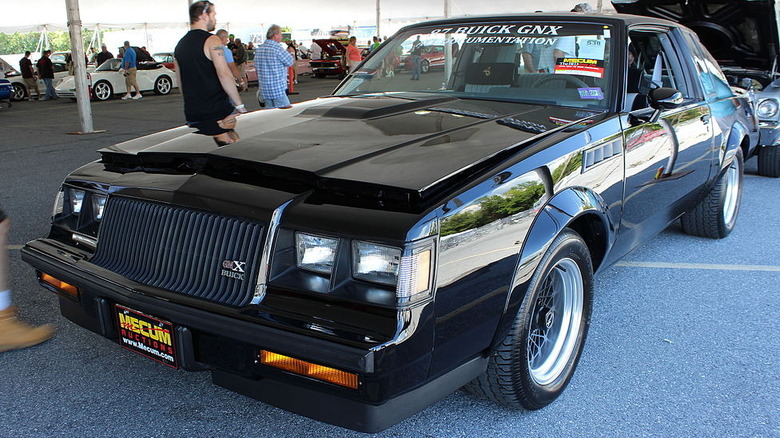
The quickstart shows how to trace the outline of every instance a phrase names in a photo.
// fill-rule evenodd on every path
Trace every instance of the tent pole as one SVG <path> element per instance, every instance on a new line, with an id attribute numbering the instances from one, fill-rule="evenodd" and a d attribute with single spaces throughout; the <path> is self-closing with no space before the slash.
<path id="1" fill-rule="evenodd" d="M 381 33 L 380 32 L 380 25 L 381 15 L 380 0 L 376 0 L 376 34 L 377 38 L 380 38 Z"/>
<path id="2" fill-rule="evenodd" d="M 85 57 L 83 44 L 82 29 L 78 0 L 66 0 L 67 9 L 68 25 L 72 50 L 71 51 L 71 57 L 74 68 L 74 76 L 76 88 L 76 94 L 78 109 L 81 125 L 81 129 L 80 133 L 90 133 L 94 132 L 91 108 L 87 89 L 86 66 L 83 61 Z"/>

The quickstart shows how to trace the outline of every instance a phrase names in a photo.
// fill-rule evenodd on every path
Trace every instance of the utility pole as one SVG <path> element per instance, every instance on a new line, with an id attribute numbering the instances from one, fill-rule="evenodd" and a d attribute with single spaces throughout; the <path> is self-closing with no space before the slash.
<path id="1" fill-rule="evenodd" d="M 74 77 L 75 81 L 77 105 L 81 124 L 81 130 L 78 134 L 85 134 L 94 132 L 90 100 L 87 85 L 86 70 L 86 66 L 84 62 L 85 56 L 83 45 L 82 26 L 79 9 L 78 0 L 66 0 L 68 24 L 71 44 L 71 61 L 74 67 Z"/>

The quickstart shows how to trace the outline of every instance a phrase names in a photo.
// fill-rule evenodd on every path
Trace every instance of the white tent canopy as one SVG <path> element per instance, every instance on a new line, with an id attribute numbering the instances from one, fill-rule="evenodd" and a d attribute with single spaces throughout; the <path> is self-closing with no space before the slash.
<path id="1" fill-rule="evenodd" d="M 343 25 L 357 26 L 377 25 L 377 0 L 339 0 L 335 2 L 324 2 L 320 0 L 298 0 L 287 2 L 277 2 L 265 0 L 215 0 L 219 27 L 255 28 L 260 29 L 275 24 L 296 29 L 312 29 Z M 110 0 L 79 0 L 82 25 L 88 29 L 99 25 L 101 29 L 150 29 L 182 27 L 188 23 L 188 0 L 136 0 L 129 2 L 121 2 Z M 66 0 L 4 0 L 0 17 L 0 33 L 67 30 Z M 406 24 L 444 16 L 445 0 L 379 0 L 380 18 L 380 31 L 383 35 L 391 33 Z M 547 11 L 568 11 L 579 1 L 573 0 L 549 0 L 543 3 L 525 0 L 494 0 L 487 2 L 479 0 L 449 0 L 449 16 L 460 16 L 528 12 L 543 9 Z"/>

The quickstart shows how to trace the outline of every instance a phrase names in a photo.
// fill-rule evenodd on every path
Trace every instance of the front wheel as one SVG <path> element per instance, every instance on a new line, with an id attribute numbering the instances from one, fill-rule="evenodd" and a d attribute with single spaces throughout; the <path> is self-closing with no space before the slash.
<path id="1" fill-rule="evenodd" d="M 735 225 L 739 210 L 741 200 L 743 177 L 743 159 L 741 150 L 738 148 L 734 157 L 726 170 L 703 200 L 681 218 L 682 229 L 687 234 L 711 238 L 723 238 L 729 235 Z"/>
<path id="2" fill-rule="evenodd" d="M 758 173 L 763 176 L 772 177 L 780 177 L 780 146 L 759 146 L 758 155 Z"/>
<path id="3" fill-rule="evenodd" d="M 583 239 L 575 231 L 567 229 L 555 239 L 545 254 L 529 284 L 528 289 L 510 331 L 490 357 L 486 372 L 468 384 L 467 388 L 472 392 L 505 405 L 516 408 L 539 409 L 553 402 L 563 391 L 572 377 L 580 357 L 589 326 L 592 302 L 593 270 L 589 251 Z"/>
<path id="4" fill-rule="evenodd" d="M 13 91 L 11 96 L 11 100 L 19 101 L 25 99 L 27 96 L 27 91 L 25 86 L 21 84 L 17 83 L 13 83 Z"/>
<path id="5" fill-rule="evenodd" d="M 154 93 L 160 95 L 166 95 L 170 93 L 172 88 L 172 82 L 170 78 L 166 76 L 161 76 L 155 81 L 154 88 Z"/>

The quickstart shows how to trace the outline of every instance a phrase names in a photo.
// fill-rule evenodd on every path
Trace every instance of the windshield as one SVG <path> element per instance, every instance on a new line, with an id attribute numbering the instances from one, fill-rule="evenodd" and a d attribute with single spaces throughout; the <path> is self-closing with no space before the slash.
<path id="1" fill-rule="evenodd" d="M 608 108 L 612 99 L 610 57 L 611 27 L 603 24 L 542 21 L 505 21 L 450 24 L 406 31 L 393 37 L 375 53 L 337 90 L 336 95 L 372 94 L 390 92 L 420 92 L 441 93 L 466 98 L 506 100 L 588 108 Z"/>
<path id="2" fill-rule="evenodd" d="M 114 58 L 107 60 L 98 67 L 95 71 L 117 71 L 120 69 L 122 60 L 117 58 Z"/>

